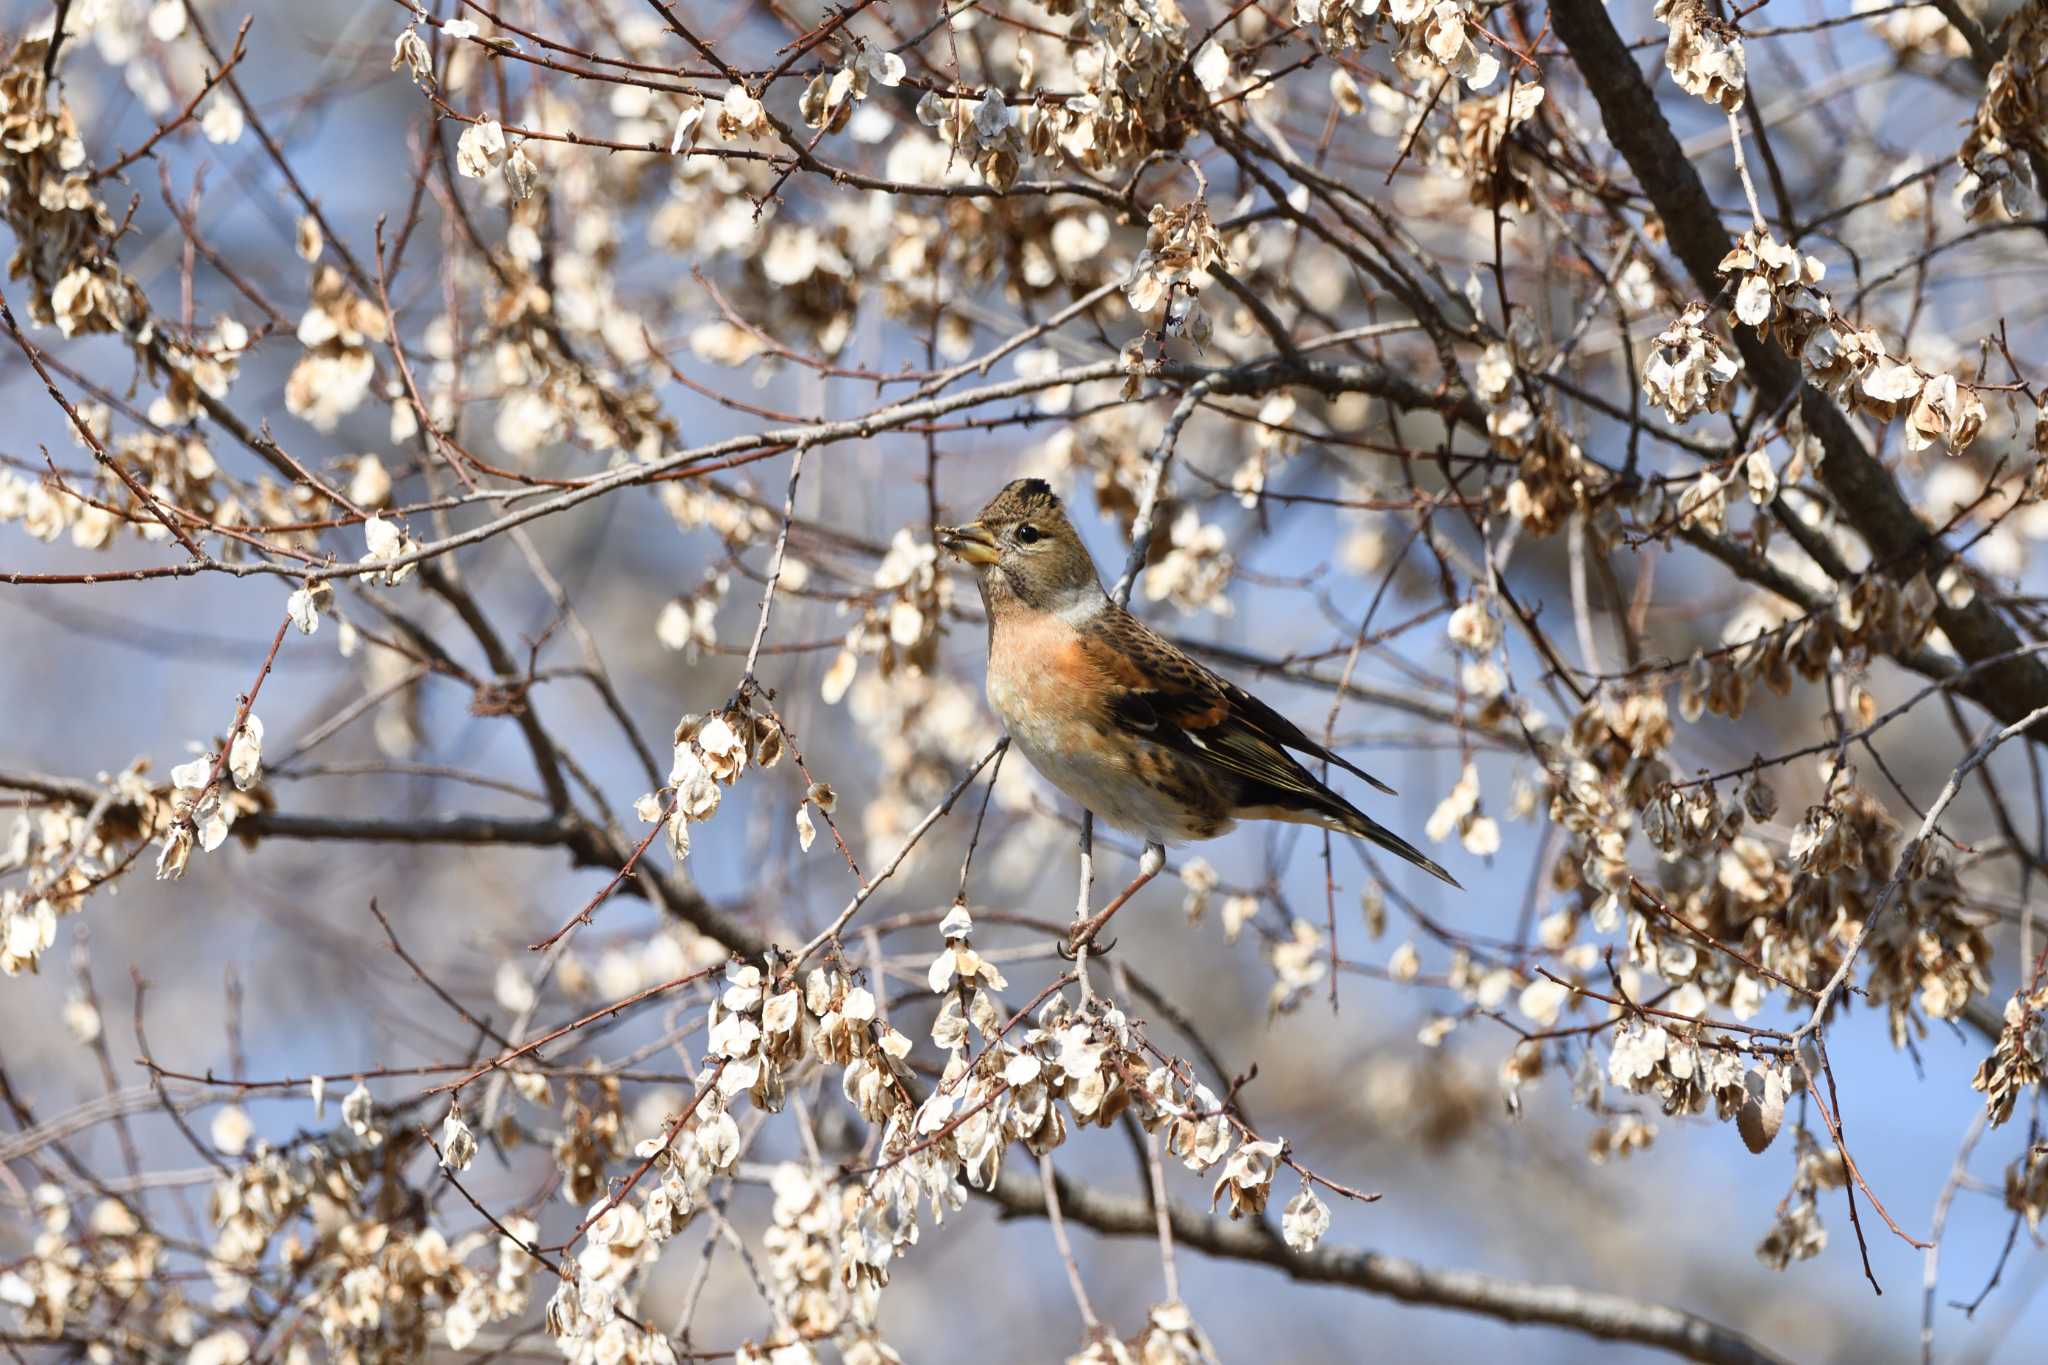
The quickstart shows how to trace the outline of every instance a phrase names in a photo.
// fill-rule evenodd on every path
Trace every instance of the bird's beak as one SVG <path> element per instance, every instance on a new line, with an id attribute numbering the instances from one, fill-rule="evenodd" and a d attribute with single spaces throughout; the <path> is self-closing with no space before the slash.
<path id="1" fill-rule="evenodd" d="M 999 558 L 999 552 L 994 536 L 977 522 L 958 527 L 939 527 L 936 532 L 939 545 L 967 563 L 977 567 L 993 563 Z"/>

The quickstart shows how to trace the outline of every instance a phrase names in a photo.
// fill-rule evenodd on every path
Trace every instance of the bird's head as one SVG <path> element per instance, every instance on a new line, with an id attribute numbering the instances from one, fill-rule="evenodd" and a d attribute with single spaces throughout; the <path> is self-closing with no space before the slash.
<path id="1" fill-rule="evenodd" d="M 1030 608 L 1065 612 L 1090 609 L 1104 597 L 1094 563 L 1049 484 L 1039 479 L 1021 479 L 1008 484 L 983 508 L 974 521 L 961 526 L 937 528 L 940 545 L 976 570 L 985 598 L 993 612 L 1010 598 Z"/>

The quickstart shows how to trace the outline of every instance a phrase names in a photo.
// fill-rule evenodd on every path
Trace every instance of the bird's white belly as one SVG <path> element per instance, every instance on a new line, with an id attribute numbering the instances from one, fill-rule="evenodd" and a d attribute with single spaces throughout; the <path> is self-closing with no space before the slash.
<path id="1" fill-rule="evenodd" d="M 1053 786 L 1107 824 L 1135 833 L 1153 843 L 1174 844 L 1222 833 L 1213 815 L 1190 810 L 1135 771 L 1132 751 L 1108 748 L 1094 727 L 1083 722 L 1044 719 L 1043 708 L 1019 706 L 1016 691 L 991 678 L 989 700 L 1004 719 L 1015 747 Z M 1144 740 L 1126 741 L 1145 746 Z"/>

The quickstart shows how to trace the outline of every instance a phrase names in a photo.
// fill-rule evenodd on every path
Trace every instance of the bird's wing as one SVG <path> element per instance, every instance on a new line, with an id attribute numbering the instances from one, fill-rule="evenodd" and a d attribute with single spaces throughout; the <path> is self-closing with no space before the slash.
<path id="1" fill-rule="evenodd" d="M 1387 792 L 1392 790 L 1309 738 L 1293 723 L 1240 688 L 1219 677 L 1126 612 L 1107 610 L 1082 630 L 1083 645 L 1112 687 L 1111 714 L 1134 732 L 1273 789 L 1275 793 L 1313 807 L 1326 807 L 1337 798 L 1286 750 L 1294 749 L 1332 760 Z"/>
<path id="2" fill-rule="evenodd" d="M 1214 679 L 1229 699 L 1234 712 L 1281 745 L 1334 763 L 1362 779 L 1378 790 L 1389 795 L 1398 795 L 1395 789 L 1309 736 L 1290 720 L 1259 699 L 1226 679 Z"/>
<path id="3" fill-rule="evenodd" d="M 1297 726 L 1231 683 L 1219 677 L 1124 612 L 1112 608 L 1079 630 L 1079 648 L 1108 697 L 1108 717 L 1126 730 L 1240 779 L 1240 807 L 1263 817 L 1274 811 L 1314 814 L 1355 835 L 1382 846 L 1452 886 L 1459 886 L 1451 874 L 1415 847 L 1363 813 L 1316 778 L 1287 750 L 1294 749 L 1331 759 L 1386 791 L 1387 787 L 1304 735 Z"/>

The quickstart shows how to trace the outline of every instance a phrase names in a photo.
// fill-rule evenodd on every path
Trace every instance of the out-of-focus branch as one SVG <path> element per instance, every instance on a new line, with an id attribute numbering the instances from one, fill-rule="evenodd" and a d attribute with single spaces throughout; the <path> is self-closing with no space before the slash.
<path id="1" fill-rule="evenodd" d="M 1965 10 L 1959 0 L 1932 0 L 1933 6 L 1961 36 L 1970 50 L 1972 63 L 1981 75 L 1986 74 L 2000 55 L 1997 47 L 1980 22 Z"/>
<path id="2" fill-rule="evenodd" d="M 491 845 L 554 846 L 568 850 L 576 867 L 619 867 L 633 854 L 605 831 L 572 814 L 553 819 L 527 820 L 472 816 L 381 821 L 255 811 L 236 822 L 235 832 L 253 837 L 352 842 Z M 621 888 L 624 893 L 647 898 L 737 954 L 755 957 L 764 951 L 768 941 L 759 931 L 714 906 L 693 885 L 642 860 Z"/>
<path id="3" fill-rule="evenodd" d="M 1343 1286 L 1409 1303 L 1453 1309 L 1507 1322 L 1546 1324 L 1604 1339 L 1642 1344 L 1692 1360 L 1738 1365 L 1765 1365 L 1782 1360 L 1737 1331 L 1676 1307 L 1565 1285 L 1545 1285 L 1468 1271 L 1435 1269 L 1416 1262 L 1359 1249 L 1323 1246 L 1308 1252 L 1294 1252 L 1263 1222 L 1206 1216 L 1171 1203 L 1167 1210 L 1176 1243 L 1218 1258 L 1264 1264 L 1298 1281 Z M 1153 1208 L 1145 1201 L 1107 1194 L 1062 1175 L 1054 1177 L 1064 1219 L 1105 1235 L 1156 1237 L 1158 1225 Z M 1010 1168 L 986 1195 L 1010 1217 L 1046 1216 L 1045 1194 L 1035 1181 Z"/>
<path id="4" fill-rule="evenodd" d="M 1963 7 L 1961 0 L 1930 0 L 1933 6 L 1963 39 L 1970 52 L 1970 62 L 1980 77 L 1988 77 L 1996 64 L 2005 54 L 2004 32 L 1991 33 Z M 2037 185 L 2048 184 L 2048 158 L 2028 147 L 2025 151 Z"/>
<path id="5" fill-rule="evenodd" d="M 242 839 L 287 839 L 307 841 L 564 848 L 576 867 L 620 867 L 632 853 L 605 831 L 572 813 L 540 819 L 466 815 L 389 820 L 315 815 L 258 810 L 240 816 L 232 831 Z M 766 936 L 716 907 L 683 880 L 642 861 L 622 888 L 623 893 L 647 898 L 739 955 L 755 956 L 766 950 Z M 40 773 L 0 770 L 0 790 L 21 791 L 89 808 L 105 793 L 93 783 Z"/>

